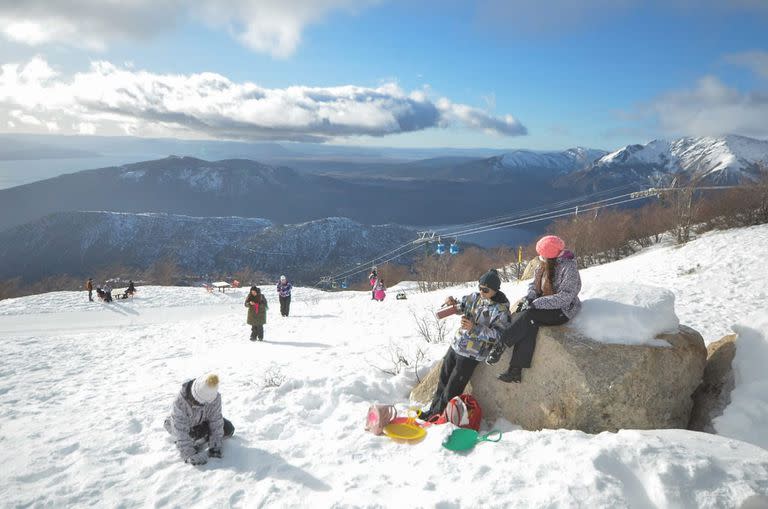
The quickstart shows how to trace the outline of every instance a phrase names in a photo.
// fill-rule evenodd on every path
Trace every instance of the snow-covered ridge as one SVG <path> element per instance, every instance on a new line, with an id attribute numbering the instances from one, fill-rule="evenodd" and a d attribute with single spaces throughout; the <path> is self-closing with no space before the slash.
<path id="1" fill-rule="evenodd" d="M 663 172 L 671 175 L 685 173 L 691 179 L 700 178 L 715 183 L 727 183 L 755 179 L 760 165 L 768 166 L 768 141 L 759 140 L 735 135 L 728 135 L 723 137 L 690 137 L 671 140 L 654 140 L 644 145 L 629 145 L 608 154 L 597 160 L 589 171 L 606 170 L 613 168 L 652 166 Z"/>
<path id="2" fill-rule="evenodd" d="M 548 170 L 554 173 L 567 173 L 584 167 L 604 155 L 606 151 L 577 147 L 561 151 L 536 151 L 523 149 L 511 151 L 491 159 L 496 170 L 500 171 L 512 169 L 523 169 Z"/>

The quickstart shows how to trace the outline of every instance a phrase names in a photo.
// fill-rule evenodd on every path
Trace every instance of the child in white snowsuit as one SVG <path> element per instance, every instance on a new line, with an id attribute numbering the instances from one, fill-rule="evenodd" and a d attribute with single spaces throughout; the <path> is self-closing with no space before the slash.
<path id="1" fill-rule="evenodd" d="M 231 437 L 234 432 L 234 427 L 231 422 L 223 418 L 221 407 L 221 397 L 218 392 L 219 378 L 214 374 L 208 374 L 185 382 L 176 398 L 172 408 L 172 414 L 164 421 L 164 427 L 175 439 L 175 443 L 182 459 L 187 463 L 194 465 L 202 465 L 207 463 L 208 457 L 222 458 L 222 439 Z M 208 447 L 207 453 L 201 450 L 207 441 Z"/>

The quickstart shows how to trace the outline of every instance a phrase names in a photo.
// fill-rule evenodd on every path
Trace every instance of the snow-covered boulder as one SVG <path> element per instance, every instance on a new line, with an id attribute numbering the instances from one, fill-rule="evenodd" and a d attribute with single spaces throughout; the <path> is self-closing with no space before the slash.
<path id="1" fill-rule="evenodd" d="M 485 416 L 491 422 L 502 417 L 527 429 L 558 428 L 576 429 L 592 433 L 622 429 L 686 428 L 690 419 L 693 393 L 701 382 L 708 353 L 701 335 L 693 329 L 680 325 L 674 311 L 674 294 L 660 288 L 636 286 L 628 287 L 616 282 L 603 288 L 592 288 L 585 296 L 581 313 L 565 327 L 541 327 L 531 368 L 523 370 L 522 384 L 506 384 L 495 379 L 508 365 L 511 349 L 507 350 L 499 363 L 493 366 L 479 364 L 471 380 L 472 394 L 479 400 Z M 429 389 L 422 386 L 421 393 L 430 393 Z"/>
<path id="2" fill-rule="evenodd" d="M 522 384 L 504 384 L 495 377 L 504 370 L 509 360 L 508 351 L 495 366 L 479 365 L 472 379 L 473 393 L 480 403 L 486 417 L 492 421 L 501 416 L 529 430 L 548 428 L 576 429 L 592 433 L 622 429 L 687 428 L 692 408 L 692 395 L 700 383 L 706 360 L 706 348 L 700 333 L 682 325 L 677 332 L 659 334 L 654 339 L 667 345 L 603 343 L 585 336 L 573 327 L 541 327 L 531 368 L 524 370 Z"/>

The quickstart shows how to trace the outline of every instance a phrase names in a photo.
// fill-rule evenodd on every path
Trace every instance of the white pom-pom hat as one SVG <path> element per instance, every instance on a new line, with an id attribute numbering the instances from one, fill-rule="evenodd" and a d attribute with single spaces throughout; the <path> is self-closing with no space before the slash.
<path id="1" fill-rule="evenodd" d="M 191 392 L 195 400 L 204 404 L 213 402 L 218 394 L 219 379 L 216 374 L 207 374 L 195 379 L 192 385 Z"/>

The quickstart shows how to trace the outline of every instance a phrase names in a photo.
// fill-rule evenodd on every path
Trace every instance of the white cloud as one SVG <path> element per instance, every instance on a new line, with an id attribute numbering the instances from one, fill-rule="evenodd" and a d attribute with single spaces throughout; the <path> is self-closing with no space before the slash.
<path id="1" fill-rule="evenodd" d="M 8 64 L 0 67 L 0 116 L 20 120 L 19 115 L 32 117 L 42 124 L 71 125 L 75 132 L 97 132 L 107 134 L 140 133 L 144 135 L 160 135 L 238 139 L 259 139 L 321 141 L 362 135 L 377 136 L 413 132 L 435 127 L 460 126 L 504 136 L 524 135 L 527 129 L 511 115 L 493 116 L 482 110 L 443 98 L 433 101 L 423 89 L 408 93 L 392 82 L 373 88 L 356 86 L 318 87 L 295 86 L 283 89 L 267 89 L 250 82 L 236 83 L 221 75 L 212 73 L 181 75 L 158 74 L 116 66 L 108 62 L 93 62 L 89 70 L 67 78 L 58 74 L 39 56 L 24 65 Z"/>
<path id="2" fill-rule="evenodd" d="M 9 40 L 30 45 L 59 44 L 102 50 L 113 40 L 143 40 L 173 29 L 179 24 L 192 18 L 212 27 L 226 30 L 236 39 L 252 50 L 271 54 L 277 57 L 286 57 L 293 53 L 301 41 L 302 32 L 307 25 L 319 23 L 332 11 L 353 11 L 367 7 L 379 0 L 122 0 L 25 0 L 21 1 L 0 1 L 0 34 Z"/>
<path id="3" fill-rule="evenodd" d="M 718 135 L 733 133 L 756 137 L 768 137 L 768 92 L 762 91 L 744 92 L 728 86 L 715 76 L 707 76 L 700 79 L 692 89 L 682 90 L 667 93 L 640 109 L 643 113 L 656 119 L 660 128 L 668 134 L 677 135 Z"/>

